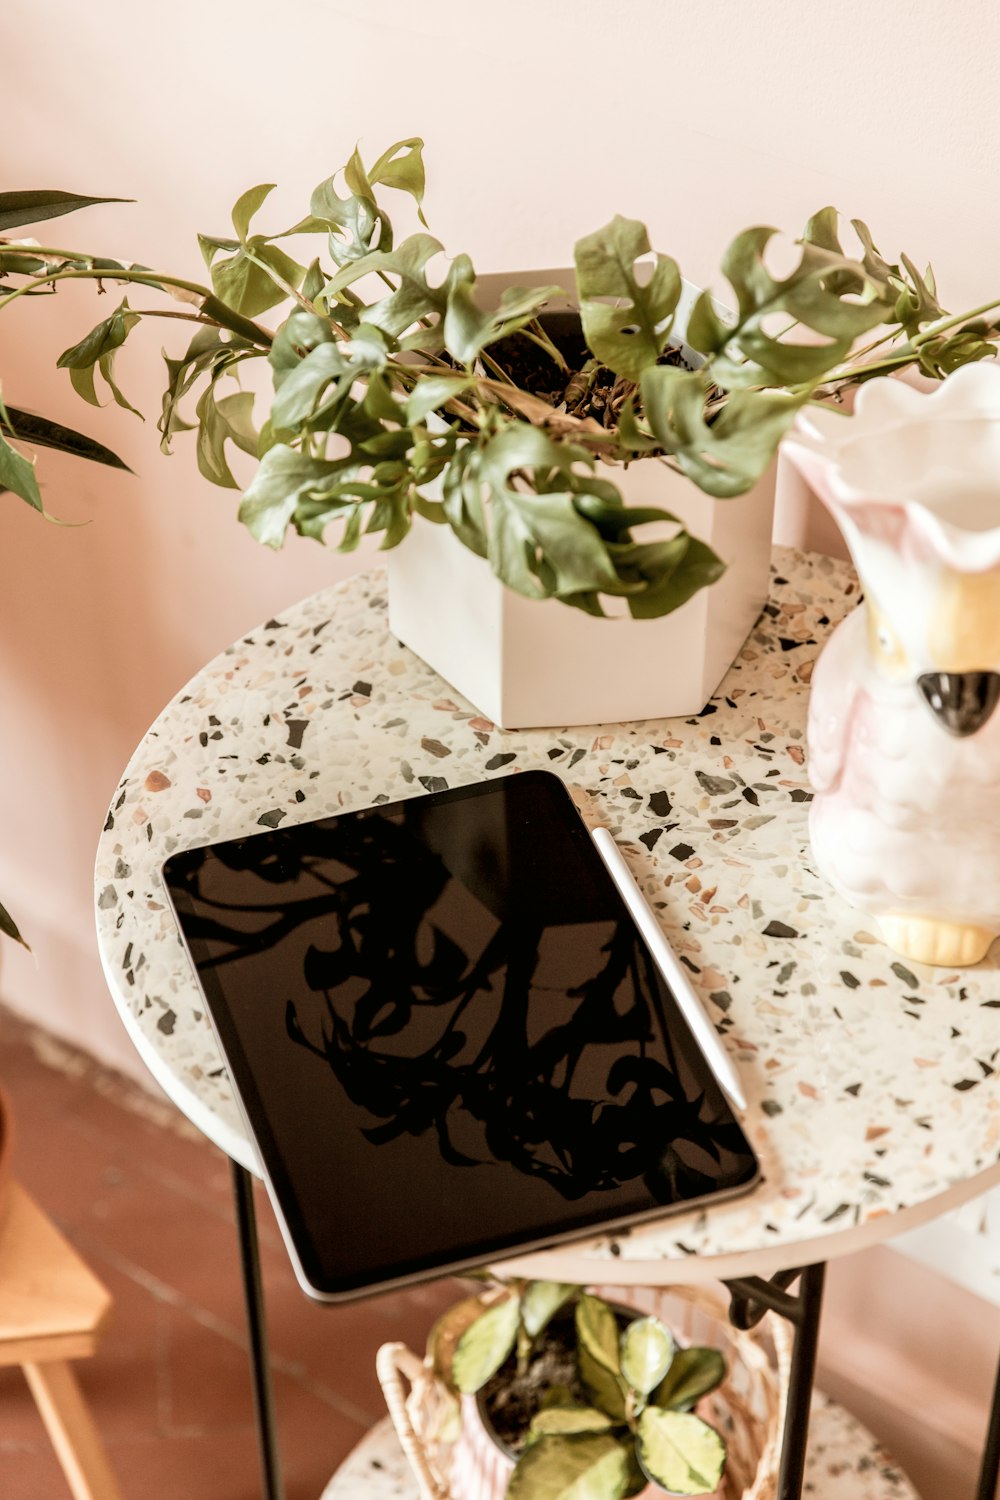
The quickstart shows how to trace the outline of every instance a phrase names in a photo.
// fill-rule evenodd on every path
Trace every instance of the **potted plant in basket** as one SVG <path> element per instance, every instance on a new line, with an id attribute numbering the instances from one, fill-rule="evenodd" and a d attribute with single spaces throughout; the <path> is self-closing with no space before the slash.
<path id="1" fill-rule="evenodd" d="M 379 1369 L 394 1420 L 425 1494 L 460 1500 L 556 1500 L 585 1495 L 591 1500 L 614 1500 L 633 1495 L 736 1495 L 766 1479 L 776 1451 L 777 1386 L 756 1343 L 749 1366 L 730 1329 L 671 1294 L 669 1317 L 682 1316 L 699 1337 L 719 1338 L 727 1350 L 681 1343 L 659 1316 L 644 1315 L 575 1286 L 516 1280 L 495 1282 L 447 1310 L 432 1330 L 423 1368 L 400 1345 L 386 1345 L 379 1353 Z M 413 1385 L 407 1398 L 398 1376 L 404 1371 Z"/>
<path id="2" fill-rule="evenodd" d="M 253 187 L 234 204 L 231 234 L 199 237 L 211 284 L 33 241 L 0 237 L 0 308 L 73 279 L 120 284 L 126 292 L 115 311 L 59 358 L 83 399 L 99 404 L 98 377 L 114 401 L 129 406 L 113 372 L 117 353 L 140 321 L 164 315 L 198 325 L 185 351 L 171 358 L 159 426 L 165 451 L 179 432 L 195 427 L 200 471 L 222 487 L 240 488 L 229 461 L 234 447 L 257 461 L 239 516 L 261 542 L 279 547 L 289 526 L 318 540 L 335 524 L 343 551 L 373 532 L 416 573 L 393 567 L 392 627 L 500 722 L 525 724 L 686 712 L 700 708 L 754 620 L 766 590 L 771 494 L 767 476 L 778 442 L 803 405 L 888 370 L 914 365 L 934 377 L 995 352 L 989 307 L 953 318 L 940 307 L 931 273 L 884 260 L 859 222 L 860 258 L 844 253 L 832 208 L 813 216 L 802 235 L 798 265 L 780 278 L 766 264 L 773 229 L 752 227 L 736 237 L 721 260 L 735 306 L 729 311 L 686 282 L 671 257 L 652 253 L 644 225 L 621 217 L 577 243 L 574 268 L 527 287 L 514 277 L 479 279 L 465 254 L 434 270 L 442 245 L 421 229 L 397 242 L 384 201 L 387 190 L 408 195 L 423 219 L 422 142 L 398 141 L 368 166 L 356 150 L 343 170 L 317 187 L 306 216 L 277 235 L 252 227 L 272 189 Z M 35 470 L 17 443 L 44 440 L 31 416 L 0 407 L 0 482 L 41 510 Z M 79 205 L 70 194 L 0 194 L 0 231 L 38 222 Z M 485 653 L 508 657 L 518 641 L 546 664 L 540 693 L 518 702 L 511 682 L 482 664 Z M 267 420 L 256 425 L 253 394 L 239 385 L 241 367 L 260 358 L 271 365 L 275 395 Z M 140 288 L 144 305 L 166 293 L 184 308 L 129 304 Z M 594 621 L 616 607 L 628 618 L 613 630 Z M 556 691 L 575 677 L 597 696 Z M 285 309 L 277 328 L 262 320 L 279 305 Z M 460 560 L 474 564 L 469 583 L 457 576 Z M 716 600 L 717 629 L 702 606 Z"/>

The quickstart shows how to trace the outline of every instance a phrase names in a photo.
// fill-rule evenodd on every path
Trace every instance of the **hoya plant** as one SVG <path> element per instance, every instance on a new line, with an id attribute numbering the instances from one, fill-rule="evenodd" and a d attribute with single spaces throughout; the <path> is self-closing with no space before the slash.
<path id="1" fill-rule="evenodd" d="M 517 1456 L 507 1490 L 508 1500 L 566 1500 L 585 1493 L 592 1500 L 616 1500 L 636 1494 L 651 1482 L 671 1494 L 706 1494 L 718 1489 L 727 1453 L 722 1435 L 692 1410 L 725 1376 L 725 1362 L 719 1349 L 680 1347 L 657 1317 L 634 1315 L 576 1287 L 552 1282 L 507 1282 L 499 1295 L 469 1299 L 444 1316 L 431 1335 L 430 1353 L 438 1372 L 456 1393 L 479 1394 L 488 1418 Z"/>

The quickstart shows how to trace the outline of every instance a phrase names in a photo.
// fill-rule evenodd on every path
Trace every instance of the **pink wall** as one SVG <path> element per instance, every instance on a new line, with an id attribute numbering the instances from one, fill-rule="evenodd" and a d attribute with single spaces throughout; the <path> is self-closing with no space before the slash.
<path id="1" fill-rule="evenodd" d="M 491 8 L 448 0 L 291 1 L 279 10 L 258 0 L 174 0 L 169 13 L 121 0 L 97 0 L 85 10 L 44 0 L 7 0 L 0 74 L 6 123 L 3 187 L 50 186 L 135 197 L 137 205 L 92 209 L 47 227 L 51 239 L 203 276 L 194 231 L 226 232 L 229 204 L 251 183 L 278 180 L 273 224 L 299 216 L 312 186 L 345 160 L 357 136 L 372 150 L 417 131 L 428 139 L 430 224 L 452 249 L 467 249 L 483 269 L 563 262 L 574 239 L 618 211 L 641 216 L 694 280 L 711 280 L 727 237 L 751 221 L 798 226 L 828 200 L 873 222 L 887 247 L 934 259 L 942 286 L 957 306 L 996 290 L 1000 213 L 994 174 L 1000 140 L 991 64 L 1000 41 L 1000 12 L 985 0 L 948 12 L 929 0 L 872 7 L 850 0 L 832 9 L 779 0 L 715 5 L 637 0 L 622 8 L 591 0 L 512 0 Z M 108 1001 L 92 937 L 90 863 L 115 780 L 151 717 L 203 661 L 258 620 L 344 571 L 344 560 L 304 542 L 275 557 L 258 550 L 232 519 L 236 499 L 202 482 L 182 439 L 172 462 L 160 458 L 153 429 L 116 410 L 91 414 L 74 396 L 53 358 L 105 314 L 111 299 L 78 293 L 0 317 L 0 368 L 5 396 L 101 434 L 133 463 L 135 480 L 45 457 L 46 502 L 59 516 L 91 523 L 80 529 L 54 529 L 6 496 L 0 755 L 0 888 L 29 932 L 37 957 L 3 951 L 2 991 L 6 1000 L 111 1060 L 139 1071 Z M 153 328 L 120 362 L 126 390 L 150 413 L 158 408 L 159 344 Z M 805 535 L 795 508 L 784 519 L 786 536 Z"/>

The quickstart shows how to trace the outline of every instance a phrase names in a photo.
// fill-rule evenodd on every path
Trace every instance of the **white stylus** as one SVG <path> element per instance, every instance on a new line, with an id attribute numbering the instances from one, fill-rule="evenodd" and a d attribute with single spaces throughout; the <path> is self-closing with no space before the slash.
<path id="1" fill-rule="evenodd" d="M 723 1091 L 738 1110 L 745 1112 L 747 1105 L 736 1070 L 681 963 L 671 947 L 612 835 L 606 828 L 600 827 L 591 830 L 594 843 L 651 954 L 652 958 L 675 998 L 692 1034 L 710 1069 Z"/>

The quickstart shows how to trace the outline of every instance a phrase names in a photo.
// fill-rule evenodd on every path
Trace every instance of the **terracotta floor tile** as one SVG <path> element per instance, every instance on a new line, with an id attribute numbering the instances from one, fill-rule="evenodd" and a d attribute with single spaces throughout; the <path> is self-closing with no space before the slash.
<path id="1" fill-rule="evenodd" d="M 174 1127 L 181 1119 L 82 1057 L 52 1045 L 0 1009 L 0 1078 L 14 1105 L 20 1131 L 14 1170 L 105 1282 L 115 1301 L 114 1314 L 95 1356 L 77 1365 L 80 1380 L 128 1500 L 246 1500 L 259 1492 L 243 1308 L 228 1161 L 211 1144 Z M 374 1351 L 387 1339 L 401 1339 L 419 1351 L 434 1318 L 456 1295 L 455 1283 L 439 1282 L 334 1308 L 313 1304 L 298 1288 L 265 1194 L 257 1187 L 257 1215 L 287 1500 L 316 1500 L 336 1466 L 385 1409 L 374 1371 Z M 0 1498 L 6 1500 L 63 1500 L 69 1495 L 20 1372 L 0 1370 Z"/>

